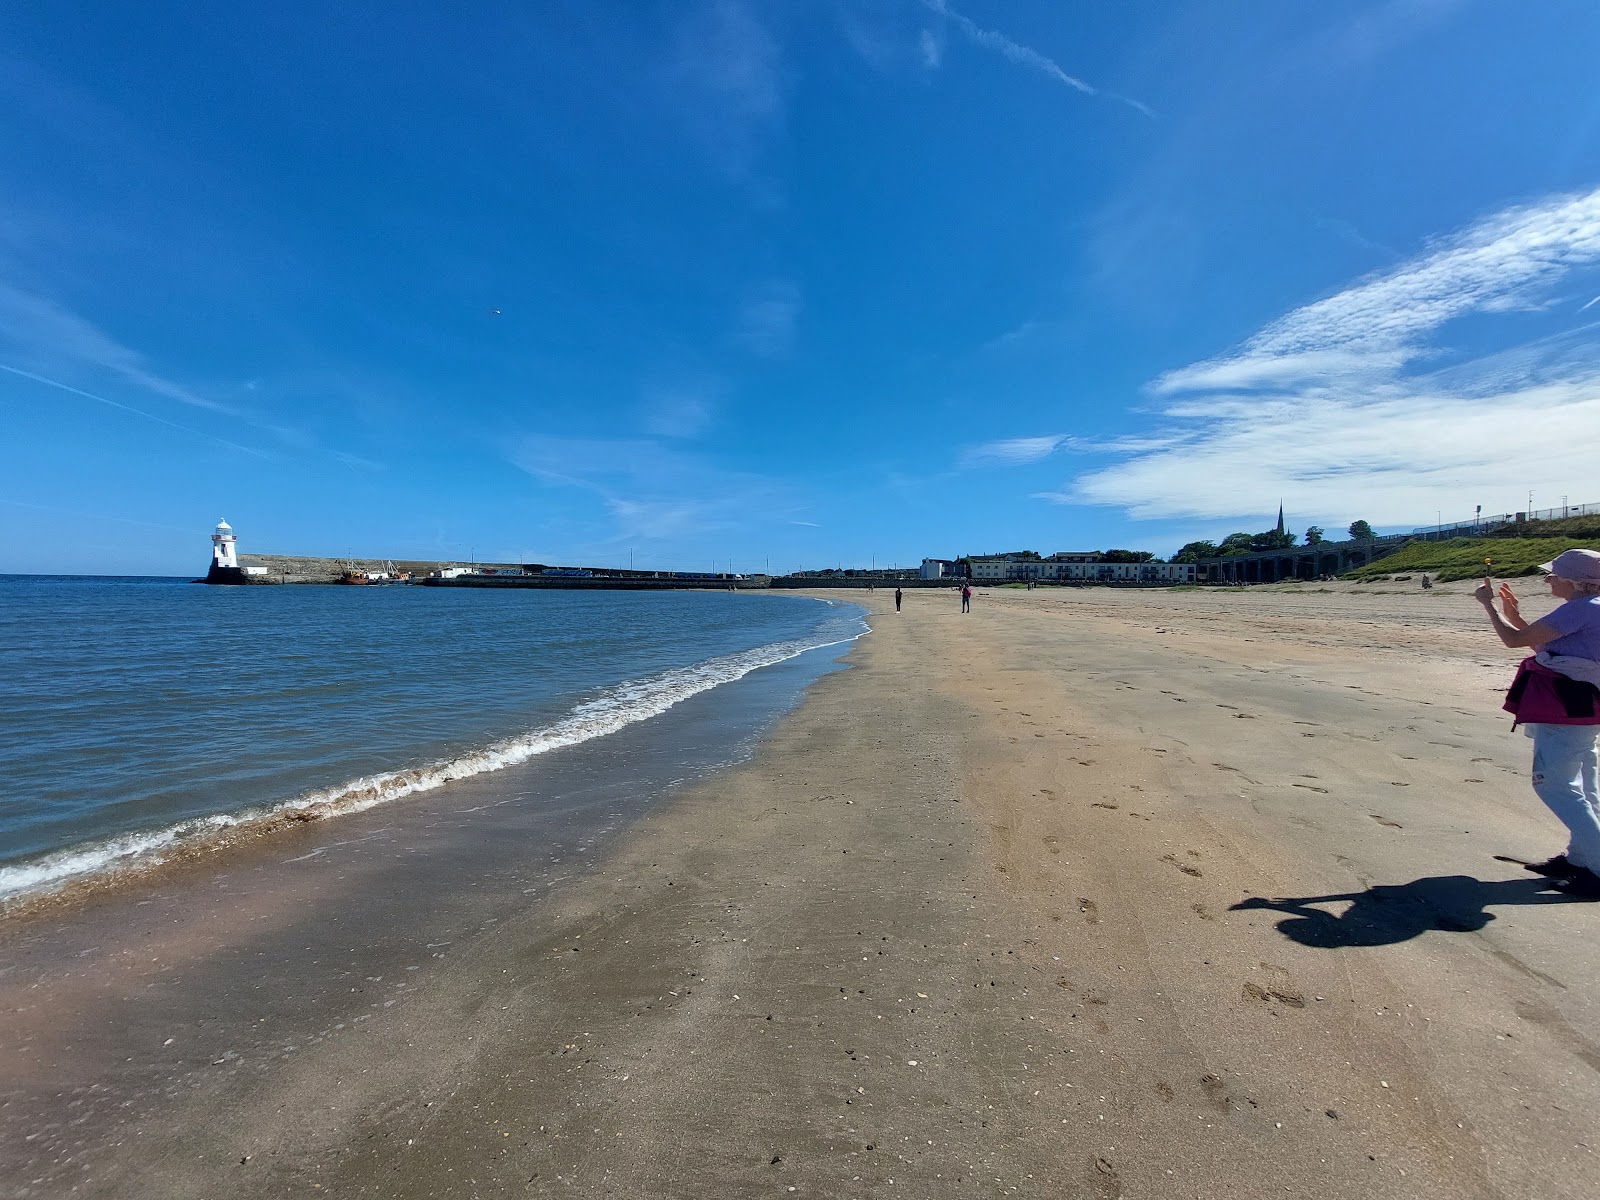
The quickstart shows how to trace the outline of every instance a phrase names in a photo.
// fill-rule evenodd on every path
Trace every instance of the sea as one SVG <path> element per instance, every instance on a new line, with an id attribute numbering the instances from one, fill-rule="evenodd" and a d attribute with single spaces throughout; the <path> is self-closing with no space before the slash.
<path id="1" fill-rule="evenodd" d="M 868 626 L 858 605 L 769 592 L 638 592 L 436 588 L 415 585 L 208 587 L 176 579 L 0 575 L 0 903 L 8 904 L 82 880 L 137 868 L 245 825 L 353 814 L 564 752 L 565 806 L 575 803 L 571 779 L 608 768 L 616 755 L 573 760 L 574 749 L 629 733 L 627 770 L 654 790 L 735 761 Z M 518 794 L 524 804 L 541 803 L 537 775 Z M 661 720 L 680 707 L 694 709 L 696 722 Z M 637 736 L 652 721 L 661 736 Z"/>

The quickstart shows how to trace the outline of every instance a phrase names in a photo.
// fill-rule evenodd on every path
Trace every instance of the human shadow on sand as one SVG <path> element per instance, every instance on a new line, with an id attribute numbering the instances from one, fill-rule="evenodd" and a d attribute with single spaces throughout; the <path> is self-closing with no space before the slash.
<path id="1" fill-rule="evenodd" d="M 1476 932 L 1496 918 L 1490 907 L 1593 902 L 1553 888 L 1553 880 L 1537 878 L 1487 882 L 1463 874 L 1420 878 L 1405 884 L 1371 886 L 1365 891 L 1294 898 L 1250 897 L 1230 907 L 1230 911 L 1265 909 L 1291 914 L 1276 926 L 1289 939 L 1309 947 L 1328 948 L 1388 945 L 1406 941 L 1430 931 Z M 1312 906 L 1348 901 L 1350 906 L 1337 916 Z"/>

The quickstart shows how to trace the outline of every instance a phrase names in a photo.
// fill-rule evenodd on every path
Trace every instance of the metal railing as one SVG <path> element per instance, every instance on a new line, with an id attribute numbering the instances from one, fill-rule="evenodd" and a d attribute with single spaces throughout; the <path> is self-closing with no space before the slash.
<path id="1" fill-rule="evenodd" d="M 1576 505 L 1566 505 L 1531 511 L 1490 515 L 1463 521 L 1414 528 L 1410 536 L 1425 540 L 1432 540 L 1478 533 L 1532 520 L 1556 520 L 1580 516 L 1600 515 L 1600 502 Z"/>

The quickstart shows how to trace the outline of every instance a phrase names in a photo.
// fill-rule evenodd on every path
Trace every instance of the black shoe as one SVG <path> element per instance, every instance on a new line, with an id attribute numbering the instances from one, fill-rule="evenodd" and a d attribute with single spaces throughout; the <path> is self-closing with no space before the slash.
<path id="1" fill-rule="evenodd" d="M 1524 869 L 1537 874 L 1559 879 L 1572 877 L 1574 872 L 1582 869 L 1573 867 L 1564 854 L 1559 854 L 1543 862 L 1537 863 L 1523 863 Z"/>
<path id="2" fill-rule="evenodd" d="M 1558 890 L 1575 896 L 1593 900 L 1600 900 L 1600 875 L 1581 867 L 1572 867 L 1572 874 L 1554 885 Z"/>

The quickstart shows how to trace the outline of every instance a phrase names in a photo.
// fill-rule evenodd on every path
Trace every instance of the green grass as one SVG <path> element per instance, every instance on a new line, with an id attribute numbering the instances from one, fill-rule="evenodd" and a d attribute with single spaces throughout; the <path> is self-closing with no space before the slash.
<path id="1" fill-rule="evenodd" d="M 1549 561 L 1562 551 L 1576 547 L 1600 549 L 1600 538 L 1551 537 L 1547 538 L 1490 538 L 1457 538 L 1434 542 L 1413 542 L 1394 554 L 1347 573 L 1344 579 L 1371 580 L 1395 574 L 1428 572 L 1441 582 L 1480 577 L 1486 572 L 1484 558 L 1493 559 L 1492 574 L 1499 578 L 1534 574 L 1539 564 Z"/>

